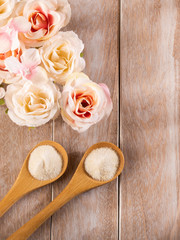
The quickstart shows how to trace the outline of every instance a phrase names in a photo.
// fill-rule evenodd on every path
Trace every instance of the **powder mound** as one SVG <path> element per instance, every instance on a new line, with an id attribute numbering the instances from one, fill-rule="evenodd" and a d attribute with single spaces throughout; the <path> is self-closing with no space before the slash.
<path id="1" fill-rule="evenodd" d="M 62 158 L 55 148 L 49 145 L 41 145 L 34 149 L 34 150 L 30 155 L 29 161 L 28 164 L 28 168 L 31 175 L 35 178 L 39 180 L 49 180 L 54 178 L 58 176 L 62 169 Z"/>
<path id="2" fill-rule="evenodd" d="M 103 148 L 98 148 L 94 150 L 91 152 L 90 153 L 85 160 L 85 169 L 86 171 L 93 179 L 103 181 L 107 181 L 113 178 L 117 171 L 119 164 L 119 158 L 117 154 L 113 149 L 106 147 L 101 147 Z"/>

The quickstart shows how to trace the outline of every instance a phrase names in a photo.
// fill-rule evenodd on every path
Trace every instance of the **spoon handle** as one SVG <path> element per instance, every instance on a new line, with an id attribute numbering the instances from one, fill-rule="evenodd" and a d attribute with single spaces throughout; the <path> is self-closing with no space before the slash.
<path id="1" fill-rule="evenodd" d="M 16 202 L 27 192 L 27 188 L 26 190 L 23 194 L 22 191 L 22 190 L 24 187 L 22 182 L 16 180 L 16 181 L 12 187 L 6 195 L 0 202 L 0 217 L 2 217 L 7 210 Z"/>
<path id="2" fill-rule="evenodd" d="M 10 236 L 7 240 L 25 240 L 41 226 L 47 219 L 51 216 L 60 208 L 73 198 L 83 192 L 87 190 L 89 190 L 85 186 L 84 182 L 81 181 L 77 186 L 76 182 L 78 181 L 72 181 L 71 179 L 71 181 L 63 191 L 49 204 L 42 210 L 25 224 Z"/>

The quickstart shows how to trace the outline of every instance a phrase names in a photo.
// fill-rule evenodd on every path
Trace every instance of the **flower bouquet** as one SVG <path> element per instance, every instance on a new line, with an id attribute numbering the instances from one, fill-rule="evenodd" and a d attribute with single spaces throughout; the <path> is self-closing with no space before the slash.
<path id="1" fill-rule="evenodd" d="M 85 69 L 85 61 L 83 57 L 84 44 L 79 38 L 77 34 L 72 31 L 64 32 L 60 30 L 69 23 L 71 15 L 71 10 L 70 5 L 67 0 L 24 0 L 20 1 L 10 0 L 2 0 L 0 7 L 0 82 L 0 105 L 6 104 L 7 108 L 6 112 L 12 121 L 20 126 L 37 127 L 55 118 L 60 114 L 65 122 L 78 132 L 82 132 L 86 130 L 92 125 L 100 121 L 104 116 L 108 116 L 112 110 L 112 103 L 108 87 L 104 83 L 98 84 L 89 79 L 87 75 L 81 72 Z M 61 93 L 60 86 L 64 86 Z"/>

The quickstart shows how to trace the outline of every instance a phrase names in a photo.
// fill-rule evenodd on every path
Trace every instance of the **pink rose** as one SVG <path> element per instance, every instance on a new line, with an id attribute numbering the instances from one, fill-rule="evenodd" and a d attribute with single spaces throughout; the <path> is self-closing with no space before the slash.
<path id="1" fill-rule="evenodd" d="M 11 73 L 16 75 L 19 79 L 25 79 L 40 83 L 45 78 L 41 77 L 43 76 L 45 71 L 42 67 L 38 67 L 38 66 L 41 62 L 40 56 L 38 50 L 34 48 L 29 48 L 31 49 L 26 49 L 20 57 L 20 59 L 18 59 L 13 56 L 6 58 L 4 62 L 5 62 L 6 70 L 7 70 Z M 46 72 L 45 75 L 47 76 Z M 37 74 L 38 71 L 38 76 Z"/>
<path id="2" fill-rule="evenodd" d="M 17 4 L 16 15 L 24 16 L 31 24 L 31 28 L 29 32 L 27 33 L 21 34 L 21 38 L 25 45 L 31 47 L 38 47 L 43 45 L 43 42 L 47 40 L 53 36 L 63 27 L 67 25 L 70 19 L 71 13 L 71 9 L 69 4 L 67 0 L 25 0 L 20 2 Z"/>
<path id="3" fill-rule="evenodd" d="M 97 84 L 91 81 L 88 76 L 82 73 L 72 73 L 66 83 L 63 90 L 61 100 L 61 113 L 64 120 L 66 122 L 75 130 L 82 132 L 88 129 L 89 127 L 98 122 L 105 116 L 109 116 L 112 110 L 113 105 L 110 97 L 110 93 L 108 87 L 104 84 Z"/>
<path id="4" fill-rule="evenodd" d="M 9 21 L 8 24 L 0 28 L 0 80 L 5 82 L 8 83 L 15 82 L 13 81 L 17 78 L 16 77 L 15 75 L 10 73 L 6 68 L 5 64 L 5 60 L 10 57 L 13 57 L 19 60 L 21 56 L 24 49 L 24 45 L 19 41 L 18 37 L 18 33 L 20 32 L 24 32 L 29 31 L 30 27 L 30 25 L 28 21 L 26 21 L 26 19 L 22 17 L 18 17 Z"/>

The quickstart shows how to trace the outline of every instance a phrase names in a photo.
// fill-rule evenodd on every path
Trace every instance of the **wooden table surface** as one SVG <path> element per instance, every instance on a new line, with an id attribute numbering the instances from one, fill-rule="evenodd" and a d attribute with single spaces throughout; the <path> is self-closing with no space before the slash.
<path id="1" fill-rule="evenodd" d="M 5 107 L 0 107 L 0 200 L 7 193 L 17 176 L 24 160 L 28 152 L 34 145 L 43 140 L 54 140 L 62 144 L 69 154 L 69 165 L 67 173 L 55 183 L 37 190 L 26 196 L 14 205 L 0 220 L 0 240 L 4 240 L 48 204 L 67 184 L 75 170 L 85 150 L 93 144 L 100 141 L 110 141 L 120 146 L 124 153 L 126 162 L 124 170 L 120 178 L 110 184 L 101 187 L 88 192 L 75 198 L 55 214 L 28 239 L 35 240 L 134 240 L 180 239 L 180 154 L 179 150 L 180 138 L 180 38 L 180 0 L 113 0 L 69 0 L 72 7 L 72 19 L 66 30 L 74 30 L 85 43 L 84 56 L 87 64 L 85 71 L 93 81 L 105 83 L 109 86 L 114 106 L 113 112 L 108 120 L 104 120 L 84 133 L 79 134 L 73 130 L 62 121 L 61 117 L 41 127 L 30 130 L 25 127 L 16 126 L 4 113 Z"/>

